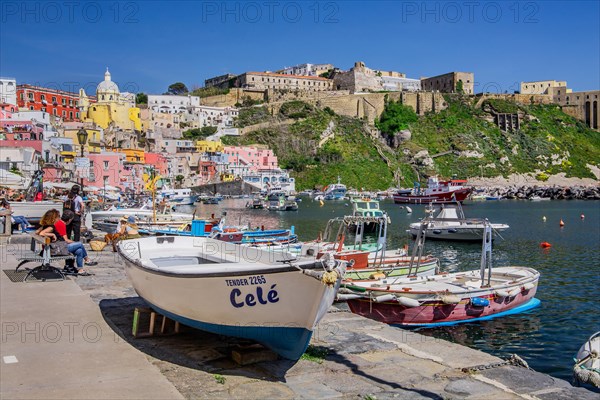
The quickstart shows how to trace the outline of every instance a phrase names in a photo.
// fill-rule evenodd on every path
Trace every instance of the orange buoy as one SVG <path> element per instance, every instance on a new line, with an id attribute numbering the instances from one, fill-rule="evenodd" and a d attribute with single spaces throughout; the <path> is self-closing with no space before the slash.
<path id="1" fill-rule="evenodd" d="M 561 227 L 565 225 L 564 221 L 561 219 L 559 224 Z"/>
<path id="2" fill-rule="evenodd" d="M 540 242 L 540 246 L 543 248 L 548 248 L 552 246 L 550 243 L 546 242 L 542 242 L 541 244 Z"/>

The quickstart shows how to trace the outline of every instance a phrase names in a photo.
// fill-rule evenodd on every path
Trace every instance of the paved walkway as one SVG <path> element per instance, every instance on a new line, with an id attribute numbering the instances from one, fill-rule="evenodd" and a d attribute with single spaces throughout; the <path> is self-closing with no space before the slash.
<path id="1" fill-rule="evenodd" d="M 90 254 L 100 263 L 94 269 L 95 275 L 62 282 L 30 283 L 11 283 L 4 272 L 0 273 L 2 334 L 0 398 L 65 398 L 169 398 L 317 399 L 332 398 L 355 399 L 375 398 L 380 399 L 561 399 L 596 400 L 598 395 L 584 389 L 572 387 L 568 382 L 518 366 L 510 365 L 477 371 L 466 371 L 462 369 L 496 363 L 502 360 L 477 350 L 386 325 L 340 310 L 328 313 L 313 335 L 312 357 L 293 362 L 281 360 L 240 367 L 230 359 L 231 349 L 249 342 L 184 328 L 180 335 L 135 339 L 130 335 L 133 308 L 145 304 L 135 294 L 126 278 L 121 260 L 106 248 L 103 252 Z M 14 268 L 16 261 L 2 246 L 2 269 Z M 12 356 L 16 356 L 18 363 L 9 363 Z"/>
<path id="2" fill-rule="evenodd" d="M 2 331 L 0 354 L 0 399 L 114 399 L 137 398 L 152 399 L 183 398 L 176 389 L 145 356 L 115 334 L 103 317 L 98 306 L 74 281 L 13 283 L 4 272 L 0 272 L 0 316 Z M 16 259 L 7 253 L 7 246 L 1 246 L 2 269 L 15 269 Z"/>

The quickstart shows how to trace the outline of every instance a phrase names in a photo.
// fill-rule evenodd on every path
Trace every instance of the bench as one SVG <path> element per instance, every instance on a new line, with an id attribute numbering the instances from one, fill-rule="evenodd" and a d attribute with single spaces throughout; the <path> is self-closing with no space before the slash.
<path id="1" fill-rule="evenodd" d="M 19 262 L 15 270 L 16 273 L 22 265 L 31 262 L 40 262 L 41 264 L 33 269 L 29 270 L 24 280 L 26 281 L 29 276 L 46 273 L 57 274 L 63 281 L 65 274 L 61 269 L 52 266 L 51 263 L 57 261 L 75 260 L 75 256 L 71 254 L 55 256 L 51 255 L 51 250 L 50 246 L 51 240 L 50 238 L 41 236 L 34 233 L 28 233 L 31 238 L 30 251 L 24 251 L 15 255 Z M 41 244 L 41 253 L 38 248 L 37 244 Z"/>

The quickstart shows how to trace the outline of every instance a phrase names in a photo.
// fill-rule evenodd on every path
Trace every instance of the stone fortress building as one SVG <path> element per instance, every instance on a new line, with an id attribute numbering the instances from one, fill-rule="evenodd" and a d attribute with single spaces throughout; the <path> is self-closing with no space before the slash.
<path id="1" fill-rule="evenodd" d="M 444 93 L 455 93 L 460 92 L 471 95 L 474 94 L 474 74 L 469 72 L 451 72 L 445 74 L 427 78 L 421 78 L 421 89 L 425 91 L 438 91 Z"/>
<path id="2" fill-rule="evenodd" d="M 420 80 L 407 78 L 405 74 L 400 72 L 375 70 L 366 67 L 365 63 L 358 61 L 354 65 L 349 71 L 342 71 L 336 70 L 333 77 L 335 90 L 348 90 L 353 93 L 364 92 L 393 91 L 417 91 L 421 89 Z"/>

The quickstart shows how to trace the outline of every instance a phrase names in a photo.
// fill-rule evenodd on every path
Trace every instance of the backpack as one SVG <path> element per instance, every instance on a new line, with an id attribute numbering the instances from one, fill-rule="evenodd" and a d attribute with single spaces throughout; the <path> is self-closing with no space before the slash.
<path id="1" fill-rule="evenodd" d="M 67 198 L 63 203 L 63 212 L 66 210 L 70 210 L 74 212 L 75 212 L 75 199 L 71 199 Z"/>

